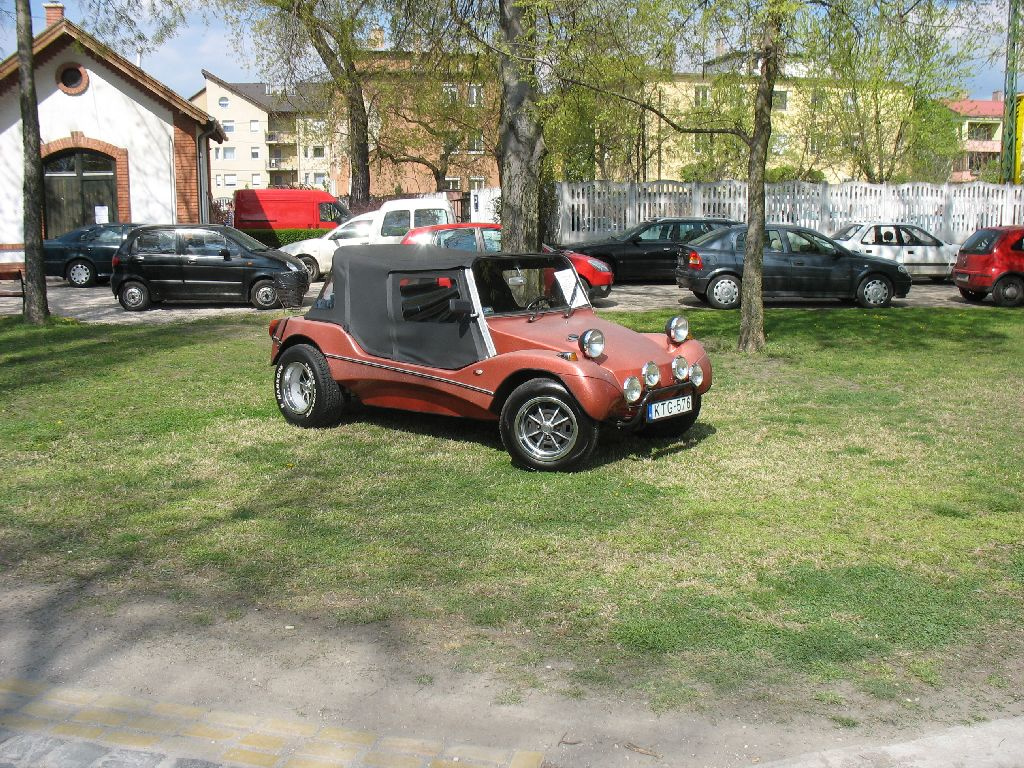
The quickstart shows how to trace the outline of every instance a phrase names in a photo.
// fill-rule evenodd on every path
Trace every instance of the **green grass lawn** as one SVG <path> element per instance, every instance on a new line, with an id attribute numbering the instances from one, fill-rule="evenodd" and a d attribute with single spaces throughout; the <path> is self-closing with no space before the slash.
<path id="1" fill-rule="evenodd" d="M 494 425 L 364 409 L 334 430 L 305 432 L 286 425 L 273 400 L 265 317 L 233 318 L 168 326 L 122 327 L 57 323 L 38 331 L 11 320 L 0 321 L 0 572 L 11 578 L 77 577 L 113 594 L 169 596 L 211 621 L 225 620 L 250 606 L 285 607 L 344 623 L 388 621 L 415 628 L 417 641 L 453 650 L 470 669 L 500 670 L 513 689 L 535 684 L 532 667 L 551 657 L 572 662 L 564 693 L 633 687 L 660 708 L 728 698 L 804 696 L 848 726 L 851 696 L 900 701 L 916 690 L 961 690 L 974 669 L 996 691 L 1019 663 L 1024 577 L 1024 458 L 1020 418 L 1024 404 L 1024 312 L 987 309 L 767 310 L 769 354 L 755 359 L 736 354 L 737 313 L 691 312 L 691 325 L 712 353 L 716 381 L 686 442 L 645 441 L 606 430 L 592 468 L 571 474 L 532 474 L 512 468 Z M 638 330 L 661 330 L 668 313 L 608 315 Z"/>

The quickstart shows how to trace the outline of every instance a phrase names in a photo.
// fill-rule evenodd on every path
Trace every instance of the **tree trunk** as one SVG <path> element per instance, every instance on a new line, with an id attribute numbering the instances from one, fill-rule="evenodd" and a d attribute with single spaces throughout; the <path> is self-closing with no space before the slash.
<path id="1" fill-rule="evenodd" d="M 545 151 L 542 127 L 537 115 L 537 92 L 535 67 L 536 49 L 536 19 L 533 11 L 522 7 L 513 0 L 499 0 L 500 32 L 504 45 L 499 57 L 499 72 L 502 89 L 502 97 L 497 154 L 502 197 L 501 214 L 503 233 L 503 249 L 511 253 L 539 251 L 539 194 L 541 165 Z"/>
<path id="2" fill-rule="evenodd" d="M 50 314 L 47 300 L 42 235 L 42 213 L 44 204 L 40 133 L 34 75 L 33 38 L 29 0 L 16 0 L 16 21 L 20 108 L 22 123 L 24 166 L 23 207 L 23 233 L 26 267 L 25 302 L 25 318 L 30 324 L 43 325 Z"/>
<path id="3" fill-rule="evenodd" d="M 351 184 L 349 206 L 351 210 L 361 212 L 368 208 L 370 197 L 369 122 L 363 98 L 362 84 L 357 77 L 349 76 L 347 80 L 346 95 L 349 129 L 349 149 Z"/>
<path id="4" fill-rule="evenodd" d="M 771 118 L 773 89 L 778 75 L 781 55 L 781 12 L 770 8 L 766 14 L 760 47 L 761 64 L 755 102 L 753 132 L 749 142 L 748 179 L 748 225 L 745 248 L 741 303 L 741 321 L 738 350 L 750 353 L 762 352 L 766 346 L 762 289 L 765 224 L 765 174 L 768 149 L 772 128 Z"/>

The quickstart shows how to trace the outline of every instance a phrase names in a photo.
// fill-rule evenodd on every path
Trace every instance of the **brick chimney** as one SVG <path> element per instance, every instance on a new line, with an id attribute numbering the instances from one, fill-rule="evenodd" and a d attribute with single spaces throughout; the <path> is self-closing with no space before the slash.
<path id="1" fill-rule="evenodd" d="M 50 2 L 42 4 L 45 10 L 45 20 L 47 28 L 55 24 L 64 19 L 65 6 L 59 2 Z"/>

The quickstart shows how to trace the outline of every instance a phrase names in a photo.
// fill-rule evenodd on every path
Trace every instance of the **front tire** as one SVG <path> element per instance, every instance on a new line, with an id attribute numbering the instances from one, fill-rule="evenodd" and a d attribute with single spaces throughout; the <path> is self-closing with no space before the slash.
<path id="1" fill-rule="evenodd" d="M 84 260 L 79 259 L 73 261 L 68 265 L 66 273 L 66 278 L 69 284 L 78 288 L 90 287 L 95 285 L 97 278 L 96 271 L 92 264 Z"/>
<path id="2" fill-rule="evenodd" d="M 709 304 L 716 309 L 734 309 L 739 307 L 741 298 L 741 279 L 735 275 L 726 274 L 717 276 L 709 282 L 706 296 Z"/>
<path id="3" fill-rule="evenodd" d="M 983 301 L 986 295 L 985 291 L 975 291 L 963 288 L 959 288 L 958 290 L 965 301 L 973 303 L 978 303 Z"/>
<path id="4" fill-rule="evenodd" d="M 310 283 L 320 280 L 321 274 L 318 262 L 312 256 L 304 255 L 299 257 L 305 267 L 308 274 Z"/>
<path id="5" fill-rule="evenodd" d="M 682 437 L 697 421 L 701 408 L 701 395 L 693 393 L 693 408 L 691 412 L 682 416 L 648 423 L 637 430 L 637 434 L 646 438 L 675 438 Z"/>
<path id="6" fill-rule="evenodd" d="M 862 308 L 885 308 L 890 306 L 893 293 L 892 283 L 885 277 L 881 275 L 869 275 L 859 284 L 856 295 L 857 301 Z"/>
<path id="7" fill-rule="evenodd" d="M 264 279 L 256 282 L 252 287 L 250 294 L 250 300 L 254 307 L 260 310 L 266 310 L 276 308 L 280 303 L 277 291 L 272 281 Z"/>
<path id="8" fill-rule="evenodd" d="M 542 471 L 562 471 L 584 462 L 593 452 L 598 442 L 599 426 L 580 406 L 575 399 L 561 383 L 548 379 L 533 379 L 517 387 L 510 395 L 502 407 L 499 424 L 502 442 L 515 464 L 522 467 Z"/>
<path id="9" fill-rule="evenodd" d="M 337 425 L 344 413 L 346 398 L 340 386 L 332 377 L 326 359 L 318 349 L 306 344 L 298 344 L 285 350 L 279 357 L 275 372 L 275 395 L 280 412 L 289 423 L 304 428 L 323 428 Z"/>
<path id="10" fill-rule="evenodd" d="M 993 300 L 996 305 L 1002 307 L 1013 307 L 1020 306 L 1024 301 L 1024 279 L 1013 275 L 1004 277 L 997 282 L 993 288 Z"/>
<path id="11" fill-rule="evenodd" d="M 121 285 L 118 292 L 118 300 L 122 307 L 127 311 L 142 311 L 147 309 L 151 304 L 150 293 L 148 288 L 145 284 L 135 281 L 128 281 Z"/>

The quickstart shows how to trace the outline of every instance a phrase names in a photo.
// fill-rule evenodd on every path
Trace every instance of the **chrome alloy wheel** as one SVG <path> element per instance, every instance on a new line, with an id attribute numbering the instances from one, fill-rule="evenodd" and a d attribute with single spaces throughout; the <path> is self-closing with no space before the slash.
<path id="1" fill-rule="evenodd" d="M 281 384 L 281 394 L 287 407 L 293 412 L 298 415 L 304 414 L 311 409 L 316 399 L 315 382 L 313 372 L 306 363 L 296 361 L 287 365 L 282 375 Z"/>
<path id="2" fill-rule="evenodd" d="M 85 264 L 80 262 L 73 265 L 68 272 L 68 278 L 69 282 L 78 287 L 86 286 L 92 279 L 92 270 Z"/>
<path id="3" fill-rule="evenodd" d="M 884 306 L 889 298 L 889 288 L 885 280 L 878 278 L 872 278 L 863 286 L 863 294 L 865 302 L 874 306 Z"/>
<path id="4" fill-rule="evenodd" d="M 145 301 L 145 295 L 143 289 L 137 285 L 131 285 L 122 291 L 123 300 L 125 305 L 130 308 L 136 308 L 142 306 Z"/>
<path id="5" fill-rule="evenodd" d="M 522 448 L 537 461 L 543 463 L 554 462 L 566 456 L 575 446 L 579 433 L 576 417 L 564 402 L 552 397 L 540 396 L 527 401 L 517 412 L 514 423 L 514 433 Z"/>
<path id="6" fill-rule="evenodd" d="M 739 285 L 734 281 L 730 279 L 724 279 L 717 282 L 713 287 L 712 293 L 714 297 L 720 304 L 730 306 L 736 304 L 739 300 Z"/>

